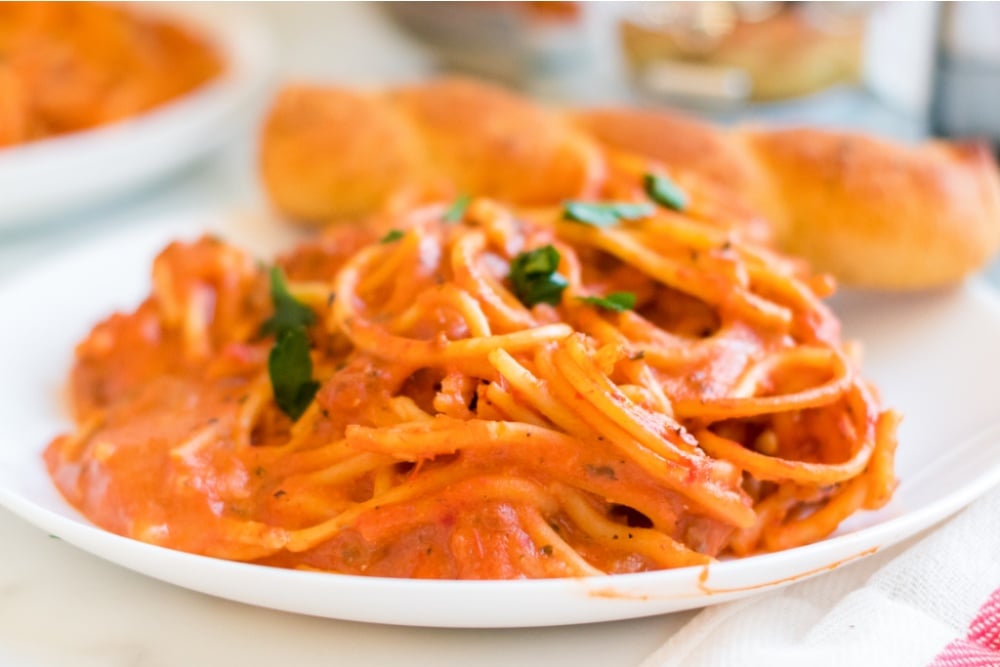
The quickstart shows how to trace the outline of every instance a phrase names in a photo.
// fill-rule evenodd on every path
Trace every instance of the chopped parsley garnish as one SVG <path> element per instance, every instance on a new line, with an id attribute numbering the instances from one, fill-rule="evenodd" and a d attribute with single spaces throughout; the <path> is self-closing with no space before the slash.
<path id="1" fill-rule="evenodd" d="M 616 312 L 621 312 L 634 309 L 636 299 L 636 295 L 631 292 L 613 292 L 603 297 L 594 296 L 578 297 L 579 300 L 588 304 L 597 306 L 604 309 Z"/>
<path id="2" fill-rule="evenodd" d="M 275 309 L 274 315 L 261 326 L 261 335 L 275 334 L 276 336 L 286 329 L 296 327 L 307 327 L 315 321 L 315 314 L 307 307 L 296 300 L 289 291 L 283 274 L 280 268 L 272 267 L 270 272 L 271 290 L 272 301 Z"/>
<path id="3" fill-rule="evenodd" d="M 442 221 L 450 223 L 456 223 L 462 221 L 465 215 L 467 209 L 471 201 L 470 195 L 461 195 L 453 201 L 442 217 Z"/>
<path id="4" fill-rule="evenodd" d="M 309 352 L 310 344 L 308 336 L 304 327 L 297 327 L 284 330 L 278 334 L 277 342 L 269 354 L 268 363 L 269 374 L 276 403 L 293 421 L 297 420 L 311 403 L 319 387 L 319 383 L 312 379 L 312 364 Z"/>
<path id="5" fill-rule="evenodd" d="M 654 213 L 654 209 L 651 205 L 644 203 L 596 203 L 571 201 L 565 204 L 563 214 L 565 219 L 598 227 L 608 227 L 613 226 L 624 220 L 634 220 L 649 216 Z"/>
<path id="6" fill-rule="evenodd" d="M 271 295 L 276 313 L 261 326 L 262 335 L 275 334 L 276 341 L 268 356 L 268 370 L 275 400 L 280 409 L 294 421 L 298 419 L 312 401 L 320 385 L 312 379 L 312 364 L 310 354 L 310 343 L 306 328 L 315 321 L 315 314 L 306 306 L 297 301 L 289 291 L 284 276 L 278 267 L 272 267 L 271 272 Z"/>
<path id="7" fill-rule="evenodd" d="M 644 178 L 645 191 L 651 199 L 668 208 L 678 211 L 683 211 L 688 205 L 688 195 L 676 185 L 672 180 L 665 176 L 647 173 Z"/>
<path id="8" fill-rule="evenodd" d="M 560 254 L 551 244 L 536 249 L 520 253 L 510 263 L 510 277 L 516 297 L 528 308 L 540 303 L 559 305 L 563 293 L 568 284 L 567 279 L 557 271 L 560 260 Z"/>
<path id="9" fill-rule="evenodd" d="M 401 230 L 397 229 L 393 229 L 388 232 L 380 239 L 380 243 L 385 244 L 391 243 L 396 241 L 404 237 L 405 233 Z"/>

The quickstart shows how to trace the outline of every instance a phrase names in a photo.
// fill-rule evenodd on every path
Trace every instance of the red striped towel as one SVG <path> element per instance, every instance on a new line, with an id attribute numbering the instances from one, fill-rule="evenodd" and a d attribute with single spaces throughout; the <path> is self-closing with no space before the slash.
<path id="1" fill-rule="evenodd" d="M 724 667 L 732 665 L 808 666 L 1000 667 L 1000 491 L 998 487 L 919 541 L 913 541 L 835 572 L 758 597 L 705 609 L 679 630 L 644 663 L 644 667 Z"/>
<path id="2" fill-rule="evenodd" d="M 935 658 L 929 667 L 1000 667 L 1000 589 L 994 591 L 987 601 L 981 608 L 971 623 L 965 636 L 949 643 L 941 653 Z"/>

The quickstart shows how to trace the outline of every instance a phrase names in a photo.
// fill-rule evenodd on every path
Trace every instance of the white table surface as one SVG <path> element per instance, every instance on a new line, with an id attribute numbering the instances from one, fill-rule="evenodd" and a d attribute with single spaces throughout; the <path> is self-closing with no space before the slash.
<path id="1" fill-rule="evenodd" d="M 116 567 L 51 537 L 0 508 L 0 667 L 235 665 L 242 667 L 333 665 L 469 665 L 624 666 L 637 664 L 691 617 L 692 612 L 621 622 L 586 626 L 516 630 L 441 630 L 370 625 L 313 618 L 251 607 L 184 590 Z M 160 213 L 197 207 L 227 207 L 234 210 L 261 211 L 264 207 L 253 176 L 253 136 L 248 132 L 225 152 L 125 201 L 66 220 L 17 231 L 0 232 L 0 281 L 17 281 L 21 270 L 84 241 L 110 236 Z M 357 83 L 411 78 L 429 70 L 427 57 L 388 26 L 370 7 L 345 5 L 319 8 L 263 8 L 282 48 L 281 72 L 301 76 L 330 78 Z M 332 57 L 346 52 L 352 57 Z"/>

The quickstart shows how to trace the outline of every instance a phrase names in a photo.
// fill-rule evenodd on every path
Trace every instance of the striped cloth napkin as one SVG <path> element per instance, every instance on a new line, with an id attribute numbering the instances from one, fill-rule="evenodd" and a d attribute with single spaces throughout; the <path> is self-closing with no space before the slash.
<path id="1" fill-rule="evenodd" d="M 761 596 L 705 609 L 643 663 L 643 667 L 766 665 L 770 667 L 828 666 L 1000 667 L 1000 488 L 996 488 L 937 530 L 905 549 L 875 556 L 843 570 Z"/>

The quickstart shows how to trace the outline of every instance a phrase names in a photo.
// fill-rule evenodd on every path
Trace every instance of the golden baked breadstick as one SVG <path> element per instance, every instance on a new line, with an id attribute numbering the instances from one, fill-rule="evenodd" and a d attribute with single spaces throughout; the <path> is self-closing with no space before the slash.
<path id="1" fill-rule="evenodd" d="M 260 166 L 267 191 L 280 212 L 296 220 L 317 224 L 361 217 L 417 201 L 465 194 L 494 197 L 518 206 L 555 205 L 567 199 L 600 195 L 613 155 L 628 154 L 712 185 L 770 221 L 777 244 L 850 285 L 883 289 L 917 289 L 952 284 L 982 266 L 1000 246 L 1000 181 L 994 161 L 985 148 L 936 142 L 913 148 L 850 133 L 809 129 L 720 128 L 670 112 L 621 109 L 555 112 L 493 86 L 461 79 L 444 79 L 372 94 L 330 87 L 290 87 L 278 96 L 263 130 Z"/>
<path id="2" fill-rule="evenodd" d="M 741 135 L 772 179 L 776 194 L 769 217 L 779 222 L 779 242 L 787 252 L 807 258 L 816 270 L 831 272 L 846 284 L 885 289 L 915 289 L 952 284 L 986 263 L 1000 246 L 1000 187 L 993 157 L 984 145 L 931 142 L 913 148 L 859 135 L 809 129 L 769 131 L 745 131 Z"/>
<path id="3" fill-rule="evenodd" d="M 776 241 L 786 252 L 806 258 L 816 270 L 830 272 L 845 284 L 880 289 L 915 289 L 952 284 L 983 265 L 1000 247 L 1000 186 L 995 162 L 985 146 L 936 142 L 909 147 L 857 134 L 825 130 L 741 128 L 726 131 L 676 114 L 624 109 L 579 112 L 572 119 L 599 142 L 619 150 L 635 153 L 678 169 L 694 172 L 730 190 L 760 211 L 774 226 Z"/>
<path id="4" fill-rule="evenodd" d="M 363 216 L 396 202 L 450 196 L 461 193 L 494 197 L 518 205 L 542 205 L 592 193 L 601 180 L 603 164 L 598 147 L 558 118 L 530 102 L 492 86 L 459 79 L 446 79 L 381 93 L 365 93 L 336 88 L 293 86 L 280 93 L 264 126 L 261 147 L 261 169 L 270 197 L 282 212 L 300 221 L 322 224 L 335 219 Z"/>

